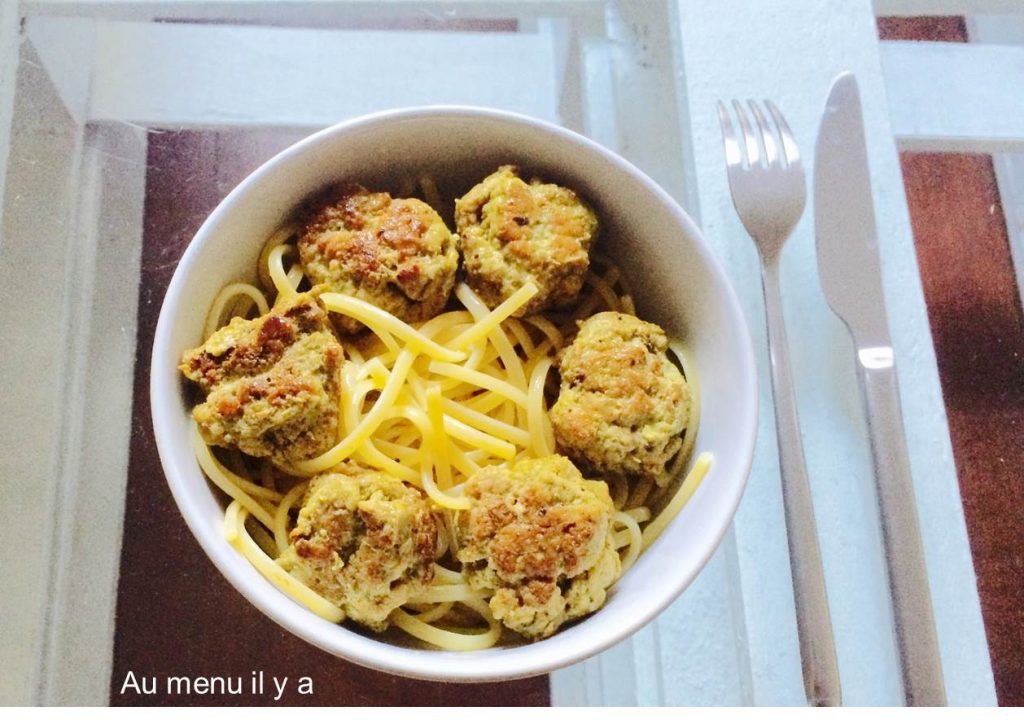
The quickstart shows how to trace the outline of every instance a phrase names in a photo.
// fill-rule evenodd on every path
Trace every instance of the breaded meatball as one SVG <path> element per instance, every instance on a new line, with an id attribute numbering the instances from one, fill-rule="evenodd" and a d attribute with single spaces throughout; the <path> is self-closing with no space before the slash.
<path id="1" fill-rule="evenodd" d="M 550 413 L 558 448 L 588 471 L 631 478 L 660 478 L 664 474 L 667 463 L 681 447 L 690 401 L 689 389 L 680 371 L 667 357 L 668 339 L 660 327 L 627 314 L 603 311 L 581 323 L 576 339 L 560 356 L 561 387 L 559 397 Z"/>
<path id="2" fill-rule="evenodd" d="M 237 449 L 256 457 L 268 457 L 287 463 L 311 458 L 330 448 L 338 438 L 339 369 L 344 351 L 327 325 L 327 316 L 312 294 L 304 293 L 278 303 L 268 314 L 252 320 L 236 318 L 213 334 L 202 346 L 185 352 L 179 369 L 206 393 L 206 400 L 192 409 L 202 437 L 208 444 Z"/>
<path id="3" fill-rule="evenodd" d="M 589 265 L 589 250 L 599 227 L 595 214 L 572 190 L 535 179 L 528 184 L 519 178 L 515 166 L 503 166 L 473 188 L 455 203 L 456 226 L 461 238 L 467 282 L 491 308 L 495 307 L 528 282 L 533 282 L 540 290 L 532 300 L 517 312 L 516 316 L 528 316 L 552 307 L 561 307 L 576 301 Z"/>
<path id="4" fill-rule="evenodd" d="M 615 510 L 604 482 L 586 480 L 566 457 L 552 456 L 547 458 L 522 460 L 509 466 L 490 466 L 482 469 L 465 482 L 465 494 L 471 501 L 471 509 L 457 513 L 458 556 L 470 586 L 481 592 L 493 592 L 489 605 L 495 617 L 512 630 L 534 640 L 552 635 L 563 622 L 595 611 L 605 602 L 606 590 L 618 577 L 621 566 L 610 529 Z"/>
<path id="5" fill-rule="evenodd" d="M 424 497 L 415 489 L 390 476 L 348 462 L 311 480 L 295 527 L 290 534 L 291 544 L 278 561 L 293 576 L 343 609 L 348 618 L 379 632 L 387 628 L 389 615 L 431 583 L 438 532 L 435 519 Z"/>
<path id="6" fill-rule="evenodd" d="M 393 199 L 387 192 L 371 192 L 355 184 L 343 187 L 332 202 L 323 206 L 308 219 L 298 242 L 299 257 L 307 276 L 314 285 L 323 284 L 333 291 L 349 294 L 369 302 L 408 322 L 424 321 L 439 314 L 445 306 L 454 285 L 458 262 L 458 236 L 451 233 L 439 215 L 428 204 L 416 199 Z M 338 315 L 334 322 L 344 332 L 357 333 L 362 327 L 358 321 Z"/>

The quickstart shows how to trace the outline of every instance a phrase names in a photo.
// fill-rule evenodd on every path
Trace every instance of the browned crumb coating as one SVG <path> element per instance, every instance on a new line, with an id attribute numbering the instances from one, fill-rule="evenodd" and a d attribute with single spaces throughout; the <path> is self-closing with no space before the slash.
<path id="1" fill-rule="evenodd" d="M 311 458 L 330 448 L 337 441 L 339 389 L 338 371 L 344 355 L 342 347 L 327 326 L 327 316 L 313 294 L 305 293 L 281 301 L 267 314 L 252 320 L 236 318 L 213 334 L 202 346 L 185 352 L 179 369 L 206 393 L 206 399 L 192 410 L 203 439 L 211 445 L 238 449 L 253 457 L 268 457 L 287 463 Z"/>
<path id="2" fill-rule="evenodd" d="M 533 282 L 540 291 L 515 315 L 526 316 L 551 308 L 563 307 L 576 301 L 589 265 L 589 251 L 599 228 L 595 213 L 571 189 L 533 179 L 529 184 L 519 177 L 517 168 L 508 165 L 501 167 L 456 201 L 456 225 L 461 238 L 467 282 L 491 308 L 496 306 L 528 282 Z"/>
<path id="3" fill-rule="evenodd" d="M 417 490 L 386 474 L 346 463 L 311 480 L 295 527 L 290 534 L 291 544 L 278 562 L 292 575 L 343 609 L 349 618 L 379 632 L 386 629 L 391 612 L 407 602 L 431 583 L 438 536 L 436 522 L 425 499 Z"/>
<path id="4" fill-rule="evenodd" d="M 560 356 L 561 387 L 559 397 L 550 413 L 558 448 L 586 470 L 603 475 L 658 479 L 665 471 L 666 465 L 681 447 L 690 401 L 689 389 L 680 371 L 666 356 L 668 341 L 661 327 L 624 313 L 602 312 L 582 322 L 575 340 Z"/>
<path id="5" fill-rule="evenodd" d="M 387 192 L 371 192 L 359 185 L 349 184 L 340 189 L 333 198 L 310 216 L 298 241 L 299 255 L 306 275 L 314 285 L 324 285 L 328 290 L 349 294 L 378 306 L 407 322 L 425 321 L 443 311 L 454 285 L 458 261 L 458 237 L 451 232 L 434 209 L 418 199 L 392 198 Z M 334 320 L 341 331 L 353 333 L 362 329 L 359 321 L 338 315 Z"/>
<path id="6" fill-rule="evenodd" d="M 614 549 L 610 530 L 614 509 L 605 482 L 586 480 L 567 458 L 559 456 L 523 460 L 510 465 L 485 467 L 465 482 L 465 495 L 472 501 L 471 509 L 457 513 L 458 558 L 471 587 L 482 592 L 493 592 L 489 605 L 495 617 L 510 628 L 533 640 L 549 636 L 568 620 L 593 612 L 605 602 L 606 590 L 617 578 L 620 568 L 619 554 Z"/>

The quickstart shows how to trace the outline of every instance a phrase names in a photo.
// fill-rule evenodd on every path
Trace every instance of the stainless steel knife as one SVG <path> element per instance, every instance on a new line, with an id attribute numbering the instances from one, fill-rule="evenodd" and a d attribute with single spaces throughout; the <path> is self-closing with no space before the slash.
<path id="1" fill-rule="evenodd" d="M 858 373 L 867 415 L 895 625 L 896 638 L 907 705 L 946 705 L 945 689 L 900 406 L 895 363 L 884 302 L 876 228 L 859 92 L 855 76 L 846 72 L 837 77 L 830 90 L 817 138 L 815 158 L 814 205 L 819 277 L 828 303 L 849 328 L 856 349 Z"/>

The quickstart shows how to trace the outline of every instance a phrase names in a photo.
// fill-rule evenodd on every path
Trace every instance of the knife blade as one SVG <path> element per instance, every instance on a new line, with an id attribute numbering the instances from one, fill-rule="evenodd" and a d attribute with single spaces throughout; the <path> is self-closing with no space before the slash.
<path id="1" fill-rule="evenodd" d="M 814 193 L 818 271 L 823 290 L 831 309 L 843 320 L 852 335 L 857 354 L 857 371 L 866 411 L 893 612 L 897 648 L 907 705 L 944 705 L 946 700 L 943 676 L 900 405 L 895 363 L 885 308 L 877 234 L 860 99 L 856 76 L 846 72 L 837 77 L 829 92 L 816 143 Z"/>

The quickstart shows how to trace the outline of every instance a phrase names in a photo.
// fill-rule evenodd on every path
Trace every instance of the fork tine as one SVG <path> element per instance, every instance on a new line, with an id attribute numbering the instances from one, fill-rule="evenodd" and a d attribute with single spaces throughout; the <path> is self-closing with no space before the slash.
<path id="1" fill-rule="evenodd" d="M 744 137 L 747 158 L 749 168 L 761 163 L 761 151 L 756 137 L 753 132 L 745 111 L 739 101 L 734 99 L 732 103 L 737 116 L 738 122 Z"/>
<path id="2" fill-rule="evenodd" d="M 766 164 L 770 167 L 777 163 L 779 155 L 775 138 L 772 129 L 757 103 L 753 99 L 749 99 L 748 104 L 754 117 L 762 138 L 764 146 Z"/>
<path id="3" fill-rule="evenodd" d="M 764 101 L 778 128 L 786 160 L 789 165 L 799 164 L 800 160 L 800 154 L 795 140 L 791 130 L 783 115 L 771 100 Z"/>
<path id="4" fill-rule="evenodd" d="M 741 166 L 743 161 L 743 156 L 741 148 L 737 140 L 729 114 L 724 102 L 718 101 L 717 106 L 725 151 L 727 167 Z"/>

